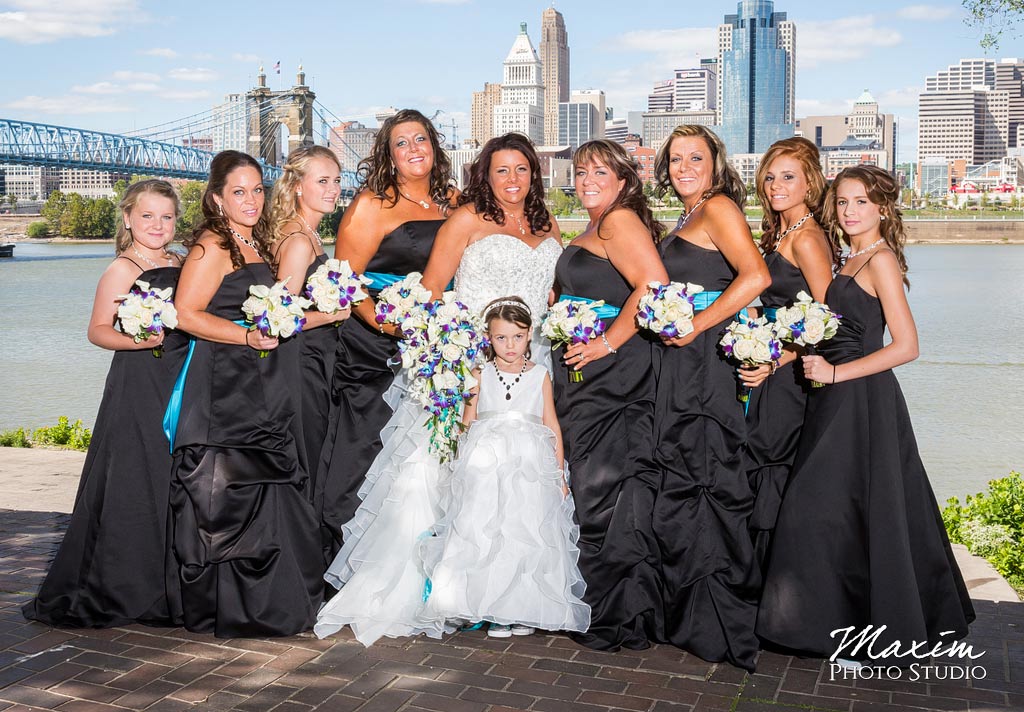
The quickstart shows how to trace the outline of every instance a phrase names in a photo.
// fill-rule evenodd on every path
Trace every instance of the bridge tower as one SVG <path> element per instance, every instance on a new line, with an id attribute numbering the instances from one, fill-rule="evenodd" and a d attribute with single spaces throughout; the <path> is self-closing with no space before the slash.
<path id="1" fill-rule="evenodd" d="M 262 158 L 269 165 L 279 165 L 281 154 L 278 144 L 279 126 L 283 124 L 289 129 L 288 153 L 300 147 L 314 144 L 313 121 L 314 117 L 313 106 L 316 94 L 305 84 L 305 74 L 300 64 L 295 86 L 287 90 L 273 91 L 268 88 L 263 66 L 259 67 L 258 84 L 246 94 L 248 122 L 248 154 Z"/>

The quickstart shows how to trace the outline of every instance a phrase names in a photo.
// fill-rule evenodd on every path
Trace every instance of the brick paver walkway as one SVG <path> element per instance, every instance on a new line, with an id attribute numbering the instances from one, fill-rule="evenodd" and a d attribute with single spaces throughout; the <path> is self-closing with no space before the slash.
<path id="1" fill-rule="evenodd" d="M 1024 603 L 976 602 L 979 617 L 967 642 L 984 655 L 971 663 L 975 680 L 911 679 L 912 670 L 872 675 L 873 679 L 831 680 L 829 663 L 763 653 L 752 676 L 728 665 L 708 663 L 669 646 L 614 653 L 592 652 L 557 634 L 504 640 L 488 639 L 482 632 L 458 633 L 441 642 L 424 639 L 383 640 L 367 650 L 346 634 L 322 641 L 307 635 L 284 639 L 221 640 L 176 629 L 157 629 L 140 626 L 84 631 L 58 630 L 23 620 L 19 610 L 40 582 L 68 518 L 65 514 L 0 510 L 0 710 L 11 712 L 44 709 L 90 712 L 104 710 L 234 710 L 292 712 L 315 710 L 375 712 L 431 710 L 439 712 L 568 712 L 730 710 L 745 712 L 818 711 L 875 712 L 914 710 L 1024 710 Z M 917 674 L 946 675 L 965 669 L 958 659 L 955 666 L 927 660 Z"/>

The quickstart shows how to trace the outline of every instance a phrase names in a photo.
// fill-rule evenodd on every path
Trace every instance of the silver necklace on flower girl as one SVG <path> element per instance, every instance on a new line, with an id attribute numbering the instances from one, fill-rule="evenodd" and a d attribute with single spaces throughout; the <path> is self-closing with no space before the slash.
<path id="1" fill-rule="evenodd" d="M 155 269 L 158 269 L 162 266 L 138 251 L 133 242 L 132 246 L 132 250 L 135 255 Z M 169 264 L 173 261 L 171 257 L 165 250 L 163 251 L 164 257 L 168 262 Z"/>
<path id="2" fill-rule="evenodd" d="M 511 400 L 511 390 L 521 379 L 525 372 L 527 364 L 527 360 L 524 355 L 523 360 L 523 365 L 519 373 L 511 383 L 507 383 L 502 376 L 502 372 L 498 368 L 496 362 L 494 365 L 495 372 L 500 383 L 504 386 L 506 391 L 505 400 Z"/>

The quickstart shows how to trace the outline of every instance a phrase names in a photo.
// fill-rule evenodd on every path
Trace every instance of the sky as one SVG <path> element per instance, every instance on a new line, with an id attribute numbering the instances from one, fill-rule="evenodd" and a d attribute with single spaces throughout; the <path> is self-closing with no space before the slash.
<path id="1" fill-rule="evenodd" d="M 541 13 L 550 3 L 527 0 L 392 0 L 384 2 L 321 2 L 296 5 L 262 1 L 210 0 L 0 0 L 0 50 L 7 63 L 0 89 L 0 117 L 120 133 L 206 113 L 228 93 L 244 92 L 255 85 L 259 65 L 264 65 L 272 90 L 292 86 L 299 63 L 328 116 L 375 126 L 374 113 L 387 106 L 418 108 L 429 116 L 440 110 L 437 120 L 449 137 L 468 138 L 471 93 L 502 79 L 502 63 L 524 21 L 534 46 L 539 48 Z M 927 77 L 964 58 L 986 56 L 979 43 L 982 31 L 964 24 L 965 12 L 959 2 L 904 3 L 899 0 L 861 0 L 856 3 L 778 0 L 774 7 L 797 24 L 797 116 L 847 113 L 865 88 L 875 96 L 881 111 L 898 115 L 898 160 L 912 160 L 916 151 L 917 97 Z M 716 29 L 726 13 L 736 13 L 737 2 L 561 0 L 554 5 L 565 17 L 570 49 L 570 89 L 603 89 L 617 116 L 643 109 L 655 82 L 716 53 Z M 989 57 L 1024 56 L 1024 39 L 1009 37 Z"/>

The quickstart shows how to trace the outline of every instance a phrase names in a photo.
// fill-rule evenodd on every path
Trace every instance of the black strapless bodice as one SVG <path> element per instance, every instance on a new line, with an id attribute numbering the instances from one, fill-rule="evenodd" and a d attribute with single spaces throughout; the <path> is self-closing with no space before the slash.
<path id="1" fill-rule="evenodd" d="M 874 352 L 882 348 L 885 323 L 880 301 L 866 292 L 852 276 L 840 274 L 835 277 L 826 293 L 826 302 L 832 310 L 842 317 L 835 337 L 818 345 L 818 351 L 829 363 L 844 363 Z"/>
<path id="2" fill-rule="evenodd" d="M 797 295 L 801 290 L 810 293 L 810 288 L 801 270 L 776 251 L 765 256 L 765 261 L 768 267 L 772 281 L 768 288 L 763 291 L 760 298 L 763 307 L 776 308 L 791 306 L 796 300 Z"/>
<path id="3" fill-rule="evenodd" d="M 383 238 L 375 254 L 368 263 L 366 271 L 404 275 L 413 272 L 422 272 L 425 268 L 437 233 L 445 220 L 409 221 L 401 224 Z"/>
<path id="4" fill-rule="evenodd" d="M 633 289 L 625 279 L 612 265 L 610 261 L 576 245 L 569 245 L 563 252 L 556 265 L 556 280 L 560 286 L 562 294 L 571 295 L 596 300 L 602 300 L 610 306 L 621 307 L 632 293 Z"/>
<path id="5" fill-rule="evenodd" d="M 702 286 L 705 291 L 722 291 L 726 289 L 737 274 L 719 251 L 703 248 L 677 236 L 673 235 L 665 239 L 658 248 L 670 280 L 683 283 L 690 282 Z"/>

